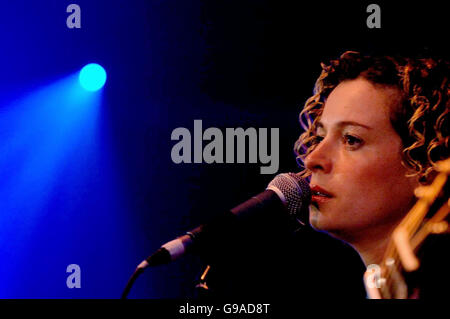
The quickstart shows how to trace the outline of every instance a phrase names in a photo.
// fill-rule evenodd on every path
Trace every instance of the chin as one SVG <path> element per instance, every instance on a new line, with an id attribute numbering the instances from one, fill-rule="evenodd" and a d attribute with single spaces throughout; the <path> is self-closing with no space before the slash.
<path id="1" fill-rule="evenodd" d="M 333 237 L 341 238 L 339 227 L 336 223 L 331 220 L 326 218 L 323 213 L 319 210 L 317 206 L 313 205 L 310 205 L 309 210 L 309 221 L 312 228 L 317 231 L 324 232 L 328 234 Z"/>

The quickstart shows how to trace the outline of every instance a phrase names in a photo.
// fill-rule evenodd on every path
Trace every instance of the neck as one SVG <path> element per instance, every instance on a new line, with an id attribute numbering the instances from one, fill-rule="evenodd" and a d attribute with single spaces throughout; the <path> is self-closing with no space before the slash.
<path id="1" fill-rule="evenodd" d="M 361 236 L 355 235 L 351 237 L 353 238 L 345 240 L 359 253 L 366 267 L 372 264 L 381 264 L 382 261 L 393 231 L 397 225 L 388 225 L 382 228 L 384 229 L 379 229 L 365 230 L 359 235 Z"/>
<path id="2" fill-rule="evenodd" d="M 352 246 L 357 250 L 361 257 L 366 267 L 372 264 L 381 264 L 384 254 L 387 248 L 388 243 L 390 239 L 388 235 L 388 237 L 384 237 L 377 240 L 373 240 L 373 242 L 367 242 L 361 241 L 363 242 L 352 243 Z"/>

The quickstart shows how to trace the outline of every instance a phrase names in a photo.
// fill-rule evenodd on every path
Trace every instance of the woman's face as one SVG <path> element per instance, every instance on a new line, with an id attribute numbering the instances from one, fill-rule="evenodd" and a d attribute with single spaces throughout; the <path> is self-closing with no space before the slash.
<path id="1" fill-rule="evenodd" d="M 313 191 L 326 191 L 330 196 L 313 195 L 310 210 L 310 222 L 314 228 L 325 231 L 350 242 L 359 236 L 369 235 L 378 230 L 381 232 L 391 230 L 409 210 L 415 201 L 414 190 L 418 185 L 415 177 L 404 177 L 407 172 L 401 163 L 401 139 L 390 124 L 390 110 L 398 96 L 394 89 L 375 86 L 363 78 L 341 82 L 330 94 L 325 104 L 316 133 L 320 142 L 305 160 L 305 165 L 312 173 L 310 185 Z"/>

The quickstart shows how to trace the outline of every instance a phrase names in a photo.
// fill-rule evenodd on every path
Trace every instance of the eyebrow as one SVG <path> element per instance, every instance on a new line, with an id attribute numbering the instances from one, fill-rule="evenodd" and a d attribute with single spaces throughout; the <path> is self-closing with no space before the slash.
<path id="1" fill-rule="evenodd" d="M 351 121 L 340 121 L 342 122 L 338 122 L 336 125 L 341 128 L 348 126 L 359 126 L 365 128 L 369 130 L 372 129 L 372 128 L 368 126 L 357 122 Z M 317 124 L 316 128 L 324 128 L 324 127 L 323 123 L 319 121 Z"/>

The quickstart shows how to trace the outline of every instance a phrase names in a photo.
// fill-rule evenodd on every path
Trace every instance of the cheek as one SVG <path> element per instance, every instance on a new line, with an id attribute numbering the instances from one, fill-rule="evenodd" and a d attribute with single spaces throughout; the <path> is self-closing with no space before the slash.
<path id="1" fill-rule="evenodd" d="M 377 189 L 381 190 L 388 189 L 395 183 L 401 182 L 402 183 L 407 180 L 405 168 L 401 165 L 401 157 L 397 147 L 376 151 L 373 151 L 360 158 L 354 159 L 354 161 L 349 161 L 350 165 L 345 170 L 350 174 L 349 179 L 353 181 L 354 184 L 361 188 L 364 192 L 369 192 Z"/>
<path id="2" fill-rule="evenodd" d="M 349 192 L 346 197 L 347 201 L 351 197 L 353 212 L 358 215 L 363 219 L 369 220 L 382 219 L 396 219 L 405 213 L 405 209 L 409 206 L 414 195 L 407 177 L 405 175 L 405 170 L 401 164 L 399 158 L 391 159 L 386 158 L 382 159 L 377 158 L 375 161 L 367 161 L 363 167 L 355 167 L 351 179 Z M 394 165 L 391 163 L 399 163 Z"/>

